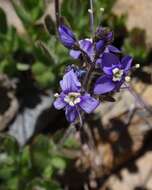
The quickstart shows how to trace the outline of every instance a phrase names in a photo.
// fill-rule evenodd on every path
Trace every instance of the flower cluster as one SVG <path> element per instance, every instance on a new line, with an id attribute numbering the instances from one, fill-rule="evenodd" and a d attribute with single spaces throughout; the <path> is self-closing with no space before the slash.
<path id="1" fill-rule="evenodd" d="M 81 115 L 85 112 L 89 114 L 95 110 L 100 103 L 100 97 L 108 95 L 118 91 L 124 83 L 125 84 L 129 79 L 129 76 L 128 76 L 132 66 L 132 57 L 128 56 L 122 57 L 121 51 L 114 46 L 112 44 L 114 37 L 113 32 L 106 29 L 102 27 L 98 27 L 92 38 L 88 38 L 79 40 L 78 41 L 75 35 L 72 31 L 70 27 L 62 23 L 58 26 L 58 35 L 61 42 L 64 46 L 70 50 L 69 54 L 72 58 L 81 61 L 79 66 L 72 65 L 67 68 L 63 77 L 63 80 L 60 81 L 61 93 L 56 95 L 55 93 L 56 99 L 53 106 L 57 109 L 65 109 L 65 113 L 66 117 L 69 122 L 75 122 L 79 117 L 81 121 Z M 98 74 L 98 76 L 92 77 L 95 70 Z"/>

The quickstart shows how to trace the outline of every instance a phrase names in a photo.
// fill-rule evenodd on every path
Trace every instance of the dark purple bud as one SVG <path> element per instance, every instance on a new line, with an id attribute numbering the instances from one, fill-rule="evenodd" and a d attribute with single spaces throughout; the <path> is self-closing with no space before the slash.
<path id="1" fill-rule="evenodd" d="M 95 40 L 94 41 L 104 40 L 106 44 L 108 44 L 112 42 L 114 37 L 114 36 L 113 32 L 106 29 L 107 28 L 99 27 L 96 32 L 95 35 Z"/>
<path id="2" fill-rule="evenodd" d="M 82 76 L 83 78 L 86 73 L 86 70 L 82 69 L 77 70 L 79 69 L 77 69 L 75 72 L 79 80 L 80 78 L 81 80 Z"/>
<path id="3" fill-rule="evenodd" d="M 79 79 L 83 77 L 86 73 L 86 70 L 85 69 L 81 69 L 78 67 L 74 65 L 68 65 L 65 72 L 67 73 L 68 72 L 72 70 L 73 70 L 76 75 L 78 78 Z"/>
<path id="4" fill-rule="evenodd" d="M 107 37 L 106 38 L 107 42 L 111 43 L 113 41 L 114 37 L 114 33 L 111 31 L 107 33 Z"/>
<path id="5" fill-rule="evenodd" d="M 61 24 L 58 28 L 58 32 L 61 43 L 67 48 L 72 49 L 76 46 L 77 42 L 77 41 L 74 34 L 68 26 L 62 24 L 62 26 Z"/>
<path id="6" fill-rule="evenodd" d="M 99 54 L 105 49 L 105 40 L 100 40 L 95 43 L 96 53 Z"/>

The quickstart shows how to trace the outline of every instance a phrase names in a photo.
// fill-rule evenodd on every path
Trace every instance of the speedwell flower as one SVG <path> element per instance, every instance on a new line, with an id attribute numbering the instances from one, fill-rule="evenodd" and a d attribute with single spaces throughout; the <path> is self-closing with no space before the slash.
<path id="1" fill-rule="evenodd" d="M 57 97 L 57 98 L 54 103 L 54 107 L 59 110 L 64 108 L 66 117 L 69 122 L 74 122 L 80 114 L 80 113 L 82 110 L 87 113 L 90 113 L 95 110 L 99 103 L 97 100 L 92 97 L 87 93 L 86 92 L 82 93 L 81 84 L 78 79 L 76 75 L 72 69 L 64 75 L 63 80 L 60 81 L 60 84 L 62 91 L 61 93 L 56 95 Z"/>
<path id="2" fill-rule="evenodd" d="M 80 49 L 84 51 L 87 54 L 91 61 L 93 61 L 95 54 L 99 52 L 101 53 L 99 57 L 100 58 L 102 57 L 102 53 L 106 52 L 107 54 L 108 52 L 115 53 L 120 53 L 120 50 L 115 47 L 116 46 L 111 45 L 107 45 L 106 47 L 105 42 L 106 41 L 100 40 L 97 44 L 96 42 L 96 47 L 94 50 L 94 45 L 92 41 L 92 39 L 91 39 L 85 38 L 87 39 L 83 39 L 78 42 L 79 44 Z M 79 59 L 81 57 L 82 53 L 82 51 L 78 50 L 70 50 L 70 56 L 75 59 Z M 102 51 L 103 50 L 105 51 Z"/>
<path id="3" fill-rule="evenodd" d="M 79 44 L 79 46 L 81 50 L 70 50 L 70 56 L 74 58 L 75 59 L 81 58 L 79 57 L 82 55 L 82 51 L 81 51 L 82 49 L 84 53 L 85 52 L 90 59 L 91 60 L 93 60 L 94 52 L 92 39 L 85 38 L 87 39 L 83 39 L 78 42 Z"/>
<path id="4" fill-rule="evenodd" d="M 102 60 L 101 67 L 104 73 L 105 74 L 98 78 L 95 84 L 94 91 L 94 93 L 100 95 L 100 94 L 104 94 L 113 91 L 118 90 L 122 84 L 123 84 L 131 68 L 132 61 L 132 57 L 128 56 L 123 57 L 121 60 L 115 55 L 111 53 L 104 53 L 102 57 Z"/>

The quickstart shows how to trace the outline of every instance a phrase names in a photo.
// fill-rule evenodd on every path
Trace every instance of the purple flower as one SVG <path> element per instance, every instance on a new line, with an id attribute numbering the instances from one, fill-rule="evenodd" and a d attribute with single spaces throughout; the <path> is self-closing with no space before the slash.
<path id="1" fill-rule="evenodd" d="M 100 40 L 96 42 L 95 45 L 96 54 L 99 54 L 103 52 L 106 46 L 106 41 L 104 40 Z"/>
<path id="2" fill-rule="evenodd" d="M 99 55 L 104 52 L 105 48 L 110 44 L 111 44 L 111 43 L 113 40 L 114 35 L 112 31 L 108 31 L 104 28 L 101 27 L 97 28 L 97 30 L 95 34 L 95 40 L 94 38 L 95 44 L 95 51 L 97 52 L 94 52 L 98 55 Z"/>
<path id="3" fill-rule="evenodd" d="M 97 58 L 96 64 L 97 64 L 102 61 L 99 59 L 102 58 L 102 56 L 104 52 L 109 53 L 107 52 L 116 53 L 120 53 L 120 50 L 115 47 L 116 46 L 111 45 L 107 45 L 106 47 L 105 42 L 106 41 L 102 40 L 98 41 L 96 44 L 96 49 L 94 52 L 94 47 L 93 43 L 91 39 L 82 39 L 84 40 L 80 40 L 79 43 L 80 49 L 81 49 L 87 54 L 91 61 L 93 61 L 95 54 L 99 53 L 99 52 L 101 53 L 99 57 L 99 58 L 98 60 Z M 70 50 L 70 56 L 75 59 L 79 59 L 81 57 L 82 53 L 82 51 L 78 50 Z"/>
<path id="4" fill-rule="evenodd" d="M 94 53 L 92 40 L 90 39 L 86 39 L 88 38 L 84 39 L 83 39 L 79 41 L 79 43 L 80 49 L 84 51 L 92 61 L 93 59 Z M 82 51 L 78 50 L 71 50 L 70 52 L 70 56 L 74 58 L 75 59 L 81 58 L 79 57 L 82 55 Z"/>
<path id="5" fill-rule="evenodd" d="M 99 57 L 96 61 L 96 65 L 99 65 L 97 66 L 102 65 L 102 58 L 105 52 L 106 53 L 121 53 L 121 51 L 119 49 L 112 45 L 107 45 L 107 46 L 102 54 L 101 53 Z"/>
<path id="6" fill-rule="evenodd" d="M 76 75 L 78 79 L 82 79 L 85 75 L 87 71 L 84 69 L 82 69 L 77 66 L 73 64 L 72 65 L 68 65 L 66 68 L 66 72 L 70 72 L 68 71 L 73 70 Z"/>
<path id="7" fill-rule="evenodd" d="M 90 113 L 95 110 L 99 103 L 97 100 L 92 97 L 87 93 L 86 92 L 82 94 L 81 89 L 81 84 L 78 79 L 76 75 L 73 70 L 71 70 L 65 74 L 63 78 L 64 79 L 60 81 L 60 84 L 62 91 L 59 96 L 58 94 L 57 97 L 57 98 L 54 103 L 54 107 L 59 110 L 64 108 L 66 117 L 69 122 L 74 122 L 80 114 L 81 109 L 87 113 Z"/>
<path id="8" fill-rule="evenodd" d="M 61 24 L 58 28 L 58 32 L 60 40 L 64 46 L 70 49 L 74 48 L 76 46 L 77 42 L 77 41 L 74 34 L 68 26 L 62 24 L 62 26 Z"/>
<path id="9" fill-rule="evenodd" d="M 111 53 L 104 53 L 102 57 L 102 64 L 100 65 L 104 73 L 104 75 L 98 78 L 95 84 L 94 91 L 95 94 L 104 94 L 113 91 L 118 90 L 125 80 L 125 78 L 128 74 L 128 73 L 131 68 L 132 61 L 132 57 L 128 56 L 123 57 L 121 60 L 115 55 Z"/>
<path id="10" fill-rule="evenodd" d="M 119 49 L 112 45 L 108 45 L 105 50 L 104 52 L 107 53 L 120 53 L 121 51 Z"/>

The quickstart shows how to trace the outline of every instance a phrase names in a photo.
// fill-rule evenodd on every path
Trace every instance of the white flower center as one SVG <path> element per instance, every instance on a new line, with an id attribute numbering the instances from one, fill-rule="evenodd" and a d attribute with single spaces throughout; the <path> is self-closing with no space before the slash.
<path id="1" fill-rule="evenodd" d="M 123 75 L 124 71 L 118 68 L 114 68 L 112 71 L 113 75 L 113 79 L 111 80 L 116 81 L 120 81 Z"/>
<path id="2" fill-rule="evenodd" d="M 80 103 L 81 100 L 80 97 L 81 94 L 76 92 L 69 92 L 71 93 L 67 93 L 69 94 L 65 96 L 64 101 L 70 105 L 70 106 L 74 106 L 79 103 Z"/>

